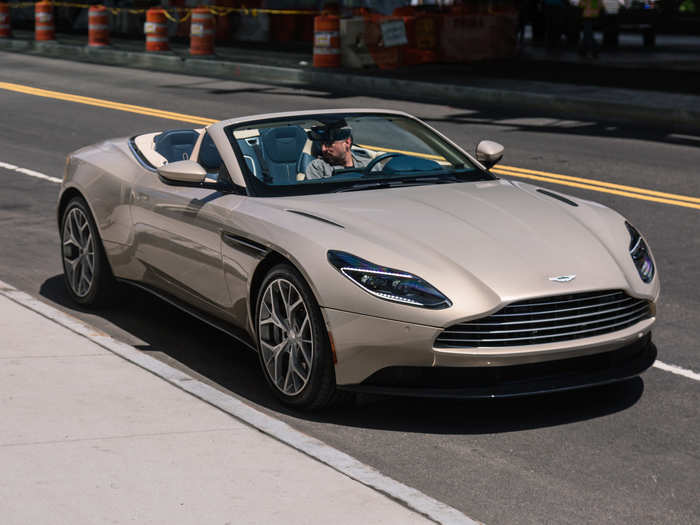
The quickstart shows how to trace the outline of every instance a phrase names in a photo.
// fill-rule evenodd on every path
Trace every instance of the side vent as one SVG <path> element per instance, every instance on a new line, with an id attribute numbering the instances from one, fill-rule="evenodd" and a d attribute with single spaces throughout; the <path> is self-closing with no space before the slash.
<path id="1" fill-rule="evenodd" d="M 540 193 L 548 196 L 558 200 L 574 207 L 578 207 L 578 204 L 562 196 L 544 189 L 537 188 L 539 189 L 535 190 Z"/>
<path id="2" fill-rule="evenodd" d="M 296 210 L 290 209 L 286 209 L 287 212 L 293 213 L 328 224 L 341 228 L 344 228 L 344 226 L 327 219 L 317 216 L 307 212 Z"/>
<path id="3" fill-rule="evenodd" d="M 226 232 L 222 232 L 222 241 L 233 248 L 249 254 L 254 257 L 261 258 L 265 256 L 270 251 L 266 246 L 241 236 Z"/>

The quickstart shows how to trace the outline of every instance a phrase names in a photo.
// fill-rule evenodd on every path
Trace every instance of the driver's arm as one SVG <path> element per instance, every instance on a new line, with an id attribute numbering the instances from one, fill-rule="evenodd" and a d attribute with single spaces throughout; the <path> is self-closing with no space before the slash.
<path id="1" fill-rule="evenodd" d="M 323 159 L 317 158 L 312 161 L 307 167 L 305 171 L 306 178 L 307 180 L 325 178 L 333 176 L 333 168 L 327 163 Z"/>

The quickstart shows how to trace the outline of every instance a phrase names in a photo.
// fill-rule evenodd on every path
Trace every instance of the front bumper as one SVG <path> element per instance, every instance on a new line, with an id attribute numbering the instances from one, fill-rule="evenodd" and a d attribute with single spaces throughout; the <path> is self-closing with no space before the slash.
<path id="1" fill-rule="evenodd" d="M 657 355 L 656 348 L 648 334 L 641 340 L 617 350 L 580 357 L 531 364 L 495 367 L 456 368 L 442 367 L 389 367 L 381 370 L 360 384 L 342 386 L 338 388 L 359 392 L 420 397 L 457 398 L 498 398 L 517 397 L 584 388 L 612 383 L 638 376 L 653 364 Z"/>
<path id="2" fill-rule="evenodd" d="M 656 318 L 649 318 L 617 332 L 570 341 L 516 347 L 462 348 L 434 348 L 433 344 L 441 328 L 406 323 L 324 308 L 323 313 L 333 340 L 336 357 L 336 380 L 339 387 L 368 392 L 390 391 L 395 394 L 416 395 L 484 397 L 524 395 L 545 391 L 568 389 L 620 380 L 641 373 L 653 363 L 656 352 L 650 341 L 650 330 Z"/>

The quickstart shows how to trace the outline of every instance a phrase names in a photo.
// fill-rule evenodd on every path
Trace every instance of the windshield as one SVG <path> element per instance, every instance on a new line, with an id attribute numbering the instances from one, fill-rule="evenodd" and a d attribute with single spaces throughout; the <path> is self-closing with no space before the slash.
<path id="1" fill-rule="evenodd" d="M 482 180 L 495 178 L 474 165 L 466 155 L 448 143 L 419 121 L 404 116 L 383 114 L 325 114 L 321 115 L 261 121 L 227 128 L 227 135 L 238 157 L 248 184 L 253 194 L 263 196 L 296 195 L 340 191 L 355 191 L 398 186 Z"/>

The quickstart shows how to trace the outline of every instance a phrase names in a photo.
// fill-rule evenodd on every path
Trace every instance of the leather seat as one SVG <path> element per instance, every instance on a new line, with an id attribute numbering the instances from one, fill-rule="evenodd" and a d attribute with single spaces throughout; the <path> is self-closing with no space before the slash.
<path id="1" fill-rule="evenodd" d="M 296 183 L 299 170 L 299 160 L 307 138 L 306 132 L 299 126 L 285 126 L 285 127 L 266 129 L 261 131 L 260 139 L 263 158 L 261 166 L 267 177 L 274 184 L 292 184 Z"/>
<path id="2" fill-rule="evenodd" d="M 175 130 L 167 130 L 158 135 L 154 138 L 155 150 L 169 162 L 174 162 L 188 159 L 192 152 L 194 146 L 199 137 L 199 133 L 192 129 L 177 129 Z"/>
<path id="3" fill-rule="evenodd" d="M 199 164 L 209 172 L 213 172 L 218 171 L 222 161 L 219 152 L 209 134 L 207 133 L 204 138 L 200 147 L 198 160 Z"/>
<path id="4" fill-rule="evenodd" d="M 248 168 L 256 178 L 262 180 L 262 170 L 256 150 L 259 144 L 259 140 L 257 136 L 252 138 L 242 139 L 238 139 L 237 143 L 242 153 L 245 162 Z"/>

